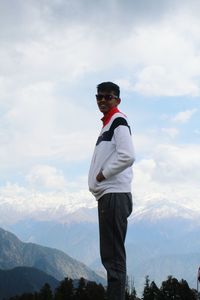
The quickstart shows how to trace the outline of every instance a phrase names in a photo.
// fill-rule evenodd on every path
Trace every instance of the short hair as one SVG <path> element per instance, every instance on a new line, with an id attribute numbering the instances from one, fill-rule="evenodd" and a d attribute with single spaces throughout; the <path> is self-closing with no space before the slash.
<path id="1" fill-rule="evenodd" d="M 103 82 L 97 85 L 97 92 L 99 93 L 100 91 L 105 92 L 114 92 L 115 95 L 119 97 L 120 95 L 120 89 L 118 85 L 112 82 Z"/>

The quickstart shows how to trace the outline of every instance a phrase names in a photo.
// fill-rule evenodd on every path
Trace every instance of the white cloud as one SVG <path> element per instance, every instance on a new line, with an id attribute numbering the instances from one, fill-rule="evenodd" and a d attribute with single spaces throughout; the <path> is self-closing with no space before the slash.
<path id="1" fill-rule="evenodd" d="M 58 170 L 54 167 L 47 165 L 37 165 L 32 168 L 29 173 L 26 177 L 27 180 L 30 185 L 37 188 L 42 188 L 50 190 L 64 190 L 66 187 L 66 180 L 63 173 L 59 170 Z"/>
<path id="2" fill-rule="evenodd" d="M 79 105 L 67 95 L 64 99 L 56 94 L 56 86 L 51 82 L 47 82 L 43 81 L 36 84 L 31 84 L 17 91 L 9 105 L 0 121 L 1 125 L 0 133 L 2 145 L 1 143 L 0 156 L 1 166 L 21 166 L 30 162 L 35 159 L 42 160 L 51 158 L 52 160 L 77 161 L 88 158 L 96 140 L 97 132 L 99 125 L 99 119 L 92 115 L 85 105 Z M 93 122 L 93 127 L 90 126 Z"/>
<path id="3" fill-rule="evenodd" d="M 200 59 L 198 54 L 200 21 L 191 13 L 187 16 L 183 9 L 177 14 L 165 14 L 155 22 L 145 23 L 143 18 L 143 23 L 132 21 L 126 25 L 129 29 L 125 35 L 121 27 L 121 22 L 117 22 L 107 33 L 105 24 L 100 26 L 93 24 L 94 20 L 90 18 L 81 23 L 81 15 L 79 11 L 79 18 L 73 22 L 69 13 L 69 7 L 62 2 L 38 6 L 38 3 L 24 6 L 25 11 L 34 10 L 27 25 L 31 33 L 31 38 L 26 35 L 26 39 L 22 39 L 16 34 L 16 39 L 9 42 L 1 49 L 2 64 L 2 73 L 8 75 L 20 84 L 28 82 L 47 81 L 60 81 L 73 82 L 83 75 L 114 69 L 119 64 L 126 69 L 127 78 L 121 79 L 122 85 L 130 91 L 134 90 L 145 95 L 166 96 L 188 95 L 195 96 L 199 95 L 199 84 L 197 79 L 200 75 Z M 64 17 L 65 13 L 69 15 L 68 23 Z M 81 1 L 73 8 L 77 11 Z M 134 4 L 141 14 L 141 8 Z M 115 9 L 119 8 L 119 4 L 115 3 Z M 103 46 L 99 47 L 99 42 L 103 41 Z M 22 22 L 27 22 L 26 17 Z M 19 32 L 23 31 L 21 26 Z M 123 11 L 127 9 L 125 5 Z M 38 29 L 38 20 L 40 25 Z M 12 47 L 9 46 L 12 41 Z"/>
<path id="4" fill-rule="evenodd" d="M 200 213 L 200 188 L 199 186 L 200 174 L 199 170 L 200 166 L 200 150 L 199 146 L 185 146 L 159 145 L 154 149 L 154 153 L 150 159 L 143 159 L 134 165 L 134 175 L 135 173 L 133 184 L 135 211 L 137 212 L 142 208 L 146 209 L 153 204 L 157 207 L 157 203 L 165 205 L 169 208 L 172 205 L 185 207 L 186 210 L 193 211 L 196 215 Z"/>
<path id="5" fill-rule="evenodd" d="M 39 192 L 38 190 L 30 189 L 25 188 L 17 184 L 13 184 L 7 183 L 7 185 L 0 188 L 0 212 L 1 218 L 0 223 L 5 225 L 14 223 L 20 220 L 26 219 L 47 220 L 55 220 L 59 222 L 67 222 L 66 216 L 71 213 L 72 213 L 81 208 L 87 207 L 90 208 L 96 207 L 96 202 L 94 198 L 90 195 L 88 191 L 84 190 L 79 190 L 79 192 L 75 192 L 71 193 L 66 191 L 62 192 L 57 191 L 51 192 Z"/>
<path id="6" fill-rule="evenodd" d="M 120 78 L 116 80 L 116 82 L 120 87 L 120 89 L 130 92 L 133 92 L 134 90 L 134 88 L 131 82 L 130 83 L 130 78 L 129 80 L 127 79 L 122 78 L 121 80 Z"/>
<path id="7" fill-rule="evenodd" d="M 176 128 L 171 128 L 173 127 L 169 128 L 162 128 L 161 131 L 169 136 L 169 137 L 174 138 L 179 134 L 179 130 Z"/>
<path id="8" fill-rule="evenodd" d="M 176 18 L 170 18 L 170 22 L 162 22 L 159 27 L 157 26 L 147 29 L 143 27 L 143 30 L 139 29 L 138 41 L 137 42 L 139 52 L 141 49 L 140 61 L 144 66 L 138 73 L 137 81 L 134 88 L 139 92 L 149 95 L 163 95 L 167 96 L 186 95 L 197 96 L 199 93 L 199 86 L 195 79 L 200 73 L 200 63 L 199 56 L 194 52 L 198 44 L 198 39 L 188 40 L 188 36 L 185 36 Z M 196 28 L 187 28 L 188 34 L 192 31 Z M 183 22 L 184 16 L 181 16 L 179 21 Z M 193 22 L 192 18 L 189 22 Z"/>
<path id="9" fill-rule="evenodd" d="M 139 72 L 138 76 L 137 81 L 134 86 L 134 90 L 138 92 L 146 95 L 157 96 L 175 96 L 184 95 L 199 96 L 199 86 L 191 79 L 187 78 L 179 71 L 170 70 L 168 66 L 157 65 L 159 66 L 150 66 L 146 67 Z"/>
<path id="10" fill-rule="evenodd" d="M 136 162 L 134 166 L 134 175 L 133 186 L 134 196 L 133 200 L 137 210 L 145 206 L 146 207 L 152 203 L 166 199 L 170 202 L 183 206 L 195 212 L 200 212 L 200 191 L 199 187 L 200 177 L 200 150 L 199 146 L 191 145 L 175 146 L 164 144 L 166 145 L 157 145 L 152 152 L 151 158 L 143 158 Z M 86 185 L 87 178 L 78 178 L 74 183 L 66 181 L 62 173 L 58 169 L 48 166 L 35 166 L 30 172 L 27 178 L 31 183 L 39 185 L 40 184 L 48 188 L 54 186 L 54 191 L 50 192 L 45 191 L 41 192 L 34 188 L 29 189 L 16 184 L 8 184 L 0 188 L 0 212 L 2 217 L 1 222 L 8 224 L 24 218 L 30 218 L 40 220 L 56 220 L 60 222 L 66 221 L 66 215 L 79 209 L 85 207 L 96 207 L 96 201 L 92 195 L 88 192 Z M 74 188 L 79 192 L 69 190 Z M 79 185 L 79 190 L 75 187 Z"/>
<path id="11" fill-rule="evenodd" d="M 151 180 L 159 184 L 164 185 L 170 185 L 176 186 L 176 184 L 189 185 L 187 186 L 193 188 L 194 186 L 199 187 L 200 173 L 199 171 L 200 167 L 200 147 L 195 145 L 186 145 L 180 146 L 176 145 L 158 144 L 151 153 L 151 159 L 143 159 L 137 164 L 136 169 L 140 171 L 145 169 L 145 171 Z M 142 183 L 142 176 L 141 181 Z"/>
<path id="12" fill-rule="evenodd" d="M 200 135 L 200 130 L 199 129 L 195 129 L 194 132 L 195 134 Z"/>
<path id="13" fill-rule="evenodd" d="M 48 189 L 51 187 L 60 190 L 87 186 L 79 179 L 76 183 L 66 179 L 56 166 L 57 163 L 78 162 L 82 160 L 88 160 L 91 155 L 100 125 L 95 109 L 95 103 L 90 100 L 91 95 L 90 88 L 94 91 L 96 82 L 100 82 L 101 78 L 109 77 L 117 80 L 123 90 L 128 92 L 130 97 L 135 92 L 147 96 L 159 96 L 159 101 L 163 101 L 163 105 L 167 105 L 166 96 L 172 97 L 176 104 L 181 100 L 181 96 L 197 97 L 200 93 L 200 71 L 199 40 L 200 32 L 199 1 L 182 1 L 180 6 L 179 1 L 156 1 L 152 4 L 145 0 L 144 7 L 139 1 L 128 1 L 126 5 L 119 1 L 100 1 L 98 10 L 96 2 L 69 1 L 53 0 L 48 3 L 39 1 L 15 1 L 11 5 L 9 1 L 0 2 L 1 19 L 0 78 L 0 138 L 1 142 L 0 155 L 1 174 L 5 179 L 7 169 L 13 169 L 14 178 L 20 172 L 32 168 L 27 178 L 30 184 Z M 136 193 L 144 191 L 144 185 L 147 195 L 154 191 L 171 196 L 171 188 L 178 190 L 179 198 L 191 195 L 198 191 L 199 174 L 199 145 L 182 146 L 170 145 L 179 134 L 178 128 L 169 125 L 154 127 L 148 124 L 148 128 L 142 128 L 143 135 L 134 134 L 134 140 L 138 160 L 135 166 L 135 183 Z M 23 187 L 9 185 L 1 190 L 1 200 L 6 199 L 14 203 L 19 203 L 19 210 L 24 206 L 30 214 L 50 208 L 54 210 L 53 201 L 61 206 L 68 200 L 71 206 L 78 207 L 85 196 L 88 205 L 90 197 L 85 191 L 82 195 L 66 192 L 63 195 L 33 192 Z M 183 112 L 180 112 L 166 120 L 178 123 L 184 123 L 190 120 L 197 110 L 187 108 Z M 139 106 L 139 100 L 136 106 L 141 110 L 140 119 L 153 112 Z M 166 107 L 166 114 L 170 116 L 170 108 Z M 54 167 L 47 165 L 51 160 Z M 200 134 L 197 127 L 196 134 Z M 141 122 L 141 127 L 145 125 Z"/>
<path id="14" fill-rule="evenodd" d="M 198 110 L 196 109 L 190 109 L 192 110 L 188 110 L 177 113 L 172 119 L 173 122 L 181 123 L 185 123 L 189 121 L 192 117 Z"/>
<path id="15" fill-rule="evenodd" d="M 145 129 L 140 133 L 136 132 L 135 132 L 133 136 L 133 140 L 136 150 L 136 158 L 139 157 L 139 161 L 141 159 L 150 159 L 154 158 L 155 154 L 155 150 L 160 146 L 158 145 L 166 145 L 173 146 L 175 142 L 175 138 L 180 134 L 179 129 L 178 129 L 174 127 L 156 127 L 152 129 L 151 128 Z"/>

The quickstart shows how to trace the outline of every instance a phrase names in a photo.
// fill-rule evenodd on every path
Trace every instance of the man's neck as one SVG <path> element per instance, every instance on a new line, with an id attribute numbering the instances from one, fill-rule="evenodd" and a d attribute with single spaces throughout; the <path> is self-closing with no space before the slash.
<path id="1" fill-rule="evenodd" d="M 103 118 L 101 119 L 103 123 L 103 127 L 108 124 L 108 123 L 113 115 L 118 112 L 119 112 L 119 111 L 118 107 L 114 107 L 112 108 L 108 111 L 108 112 L 104 114 Z"/>

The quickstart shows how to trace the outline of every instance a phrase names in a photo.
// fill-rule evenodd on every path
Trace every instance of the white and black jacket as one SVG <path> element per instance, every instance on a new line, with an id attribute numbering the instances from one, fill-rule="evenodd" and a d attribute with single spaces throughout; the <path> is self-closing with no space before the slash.
<path id="1" fill-rule="evenodd" d="M 135 159 L 134 151 L 130 127 L 129 127 L 126 116 L 117 110 L 111 117 L 107 123 L 102 129 L 98 138 L 92 159 L 90 168 L 88 181 L 89 189 L 98 201 L 104 194 L 111 193 L 122 193 L 131 192 L 131 183 L 133 175 L 132 172 L 132 165 Z M 99 182 L 95 179 L 97 175 L 101 170 L 106 180 Z"/>

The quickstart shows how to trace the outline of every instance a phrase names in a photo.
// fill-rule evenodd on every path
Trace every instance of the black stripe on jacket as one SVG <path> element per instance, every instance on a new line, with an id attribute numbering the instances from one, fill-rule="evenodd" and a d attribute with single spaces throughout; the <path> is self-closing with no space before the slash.
<path id="1" fill-rule="evenodd" d="M 97 142 L 96 141 L 96 146 L 100 144 L 103 141 L 111 141 L 114 133 L 114 131 L 117 127 L 121 125 L 123 126 L 127 126 L 129 130 L 129 131 L 131 135 L 131 131 L 130 127 L 127 122 L 126 119 L 122 118 L 123 117 L 119 117 L 115 119 L 112 123 L 108 131 L 103 132 L 101 136 L 99 136 Z"/>

